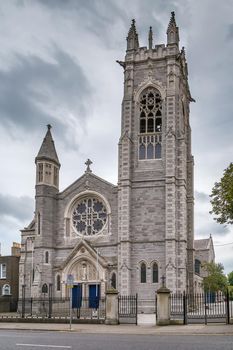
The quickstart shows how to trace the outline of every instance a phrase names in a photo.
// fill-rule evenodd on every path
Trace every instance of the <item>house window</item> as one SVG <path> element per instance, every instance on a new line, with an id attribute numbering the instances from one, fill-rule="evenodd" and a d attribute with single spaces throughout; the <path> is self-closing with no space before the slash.
<path id="1" fill-rule="evenodd" d="M 10 285 L 9 284 L 5 284 L 2 289 L 2 295 L 10 295 Z"/>
<path id="2" fill-rule="evenodd" d="M 153 263 L 152 270 L 152 283 L 158 283 L 158 265 L 157 263 Z"/>
<path id="3" fill-rule="evenodd" d="M 141 263 L 140 270 L 140 282 L 142 283 L 146 283 L 146 265 L 143 261 L 143 263 Z"/>
<path id="4" fill-rule="evenodd" d="M 139 133 L 139 160 L 148 159 L 160 159 L 161 157 L 162 126 L 162 100 L 159 91 L 151 87 L 149 87 L 142 92 L 139 103 L 140 107 Z"/>
<path id="5" fill-rule="evenodd" d="M 60 291 L 61 289 L 61 280 L 60 275 L 57 275 L 56 282 L 56 287 L 57 291 Z"/>
<path id="6" fill-rule="evenodd" d="M 48 265 L 49 261 L 49 253 L 47 250 L 45 253 L 45 263 L 47 263 Z"/>
<path id="7" fill-rule="evenodd" d="M 1 279 L 5 279 L 6 277 L 6 264 L 4 263 L 2 264 L 0 264 L 0 277 Z"/>

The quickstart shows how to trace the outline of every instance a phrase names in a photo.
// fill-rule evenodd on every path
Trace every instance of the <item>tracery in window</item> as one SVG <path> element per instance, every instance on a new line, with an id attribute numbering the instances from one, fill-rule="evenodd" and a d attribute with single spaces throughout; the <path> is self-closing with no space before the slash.
<path id="1" fill-rule="evenodd" d="M 107 210 L 104 203 L 98 198 L 93 196 L 94 197 L 87 197 L 80 200 L 76 205 L 73 211 L 72 215 L 72 219 L 73 225 L 79 234 L 89 236 L 97 234 L 101 232 L 105 225 L 107 221 Z"/>
<path id="2" fill-rule="evenodd" d="M 156 159 L 161 158 L 162 119 L 162 101 L 160 93 L 155 88 L 149 87 L 143 91 L 140 97 L 140 106 L 139 139 L 139 159 Z M 157 145 L 159 145 L 158 150 L 156 148 Z"/>

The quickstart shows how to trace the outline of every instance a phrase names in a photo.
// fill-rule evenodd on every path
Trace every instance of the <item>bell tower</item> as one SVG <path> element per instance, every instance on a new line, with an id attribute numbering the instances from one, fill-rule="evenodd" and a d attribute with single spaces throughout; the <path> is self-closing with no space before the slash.
<path id="1" fill-rule="evenodd" d="M 119 289 L 122 294 L 130 294 L 136 290 L 145 297 L 151 297 L 156 289 L 161 286 L 161 278 L 166 277 L 166 286 L 173 291 L 182 291 L 192 287 L 193 279 L 193 158 L 191 152 L 191 131 L 189 121 L 189 103 L 193 100 L 190 93 L 188 82 L 188 72 L 184 48 L 179 49 L 179 30 L 176 24 L 174 11 L 172 12 L 167 31 L 167 44 L 157 44 L 153 46 L 153 32 L 151 26 L 148 35 L 148 47 L 140 47 L 135 23 L 133 19 L 127 38 L 127 47 L 125 61 L 118 62 L 124 69 L 124 92 L 122 104 L 121 135 L 119 143 L 118 204 L 118 259 Z M 158 270 L 153 270 L 156 265 Z"/>

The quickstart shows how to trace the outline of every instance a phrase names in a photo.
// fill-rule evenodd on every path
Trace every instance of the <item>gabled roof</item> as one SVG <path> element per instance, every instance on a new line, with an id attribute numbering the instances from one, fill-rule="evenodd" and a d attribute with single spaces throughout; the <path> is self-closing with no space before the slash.
<path id="1" fill-rule="evenodd" d="M 206 239 L 202 239 L 194 240 L 194 249 L 197 250 L 205 250 L 209 249 L 212 241 L 212 237 L 210 235 L 210 237 Z"/>
<path id="2" fill-rule="evenodd" d="M 88 254 L 94 258 L 96 261 L 97 257 L 97 252 L 85 239 L 81 239 L 76 245 L 68 256 L 63 263 L 61 267 L 63 269 L 77 254 L 83 247 L 87 250 Z M 103 266 L 105 267 L 107 266 L 107 262 L 104 258 L 99 255 L 98 258 L 99 263 Z"/>
<path id="3" fill-rule="evenodd" d="M 39 151 L 35 161 L 42 160 L 50 160 L 54 162 L 60 167 L 59 159 L 58 158 L 54 143 L 50 129 L 51 129 L 51 125 L 47 125 L 48 129 L 46 134 Z"/>

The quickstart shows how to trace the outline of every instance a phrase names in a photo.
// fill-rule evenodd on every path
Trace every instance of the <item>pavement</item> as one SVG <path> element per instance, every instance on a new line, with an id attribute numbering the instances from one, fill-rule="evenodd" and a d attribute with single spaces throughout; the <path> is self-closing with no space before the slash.
<path id="1" fill-rule="evenodd" d="M 127 334 L 150 335 L 233 335 L 233 324 L 228 325 L 224 324 L 210 324 L 206 325 L 202 324 L 176 325 L 162 326 L 138 325 L 140 326 L 123 324 L 119 325 L 88 324 L 73 324 L 70 331 L 70 324 L 42 323 L 31 323 L 9 322 L 0 322 L 0 330 L 9 330 L 42 331 L 47 331 L 74 332 L 86 334 Z"/>

